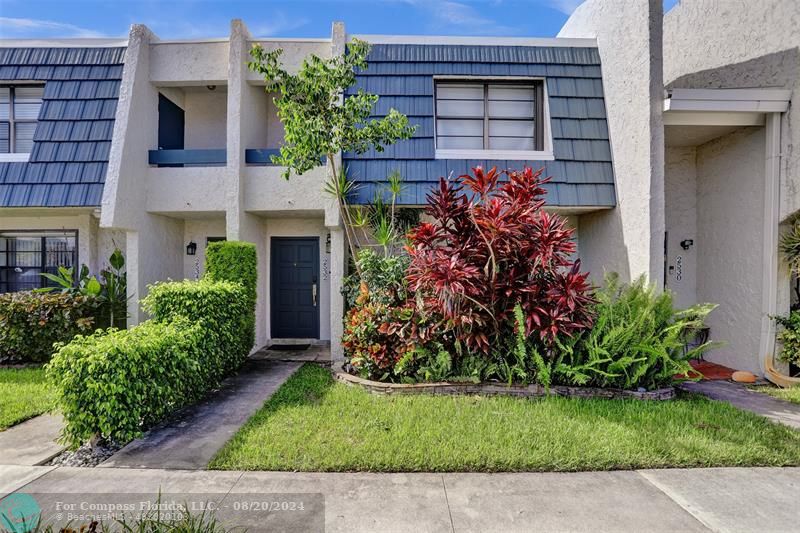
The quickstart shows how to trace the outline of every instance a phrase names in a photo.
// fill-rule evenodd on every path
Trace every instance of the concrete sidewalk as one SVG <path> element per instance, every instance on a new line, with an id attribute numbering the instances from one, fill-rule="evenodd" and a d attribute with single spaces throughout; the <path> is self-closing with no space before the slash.
<path id="1" fill-rule="evenodd" d="M 688 382 L 680 384 L 680 388 L 689 392 L 702 394 L 713 400 L 727 402 L 737 408 L 763 416 L 775 422 L 784 424 L 800 430 L 800 405 L 784 400 L 775 398 L 763 393 L 748 389 L 744 384 L 718 380 L 712 381 Z"/>
<path id="2" fill-rule="evenodd" d="M 140 468 L 204 469 L 216 453 L 290 376 L 300 367 L 301 363 L 249 359 L 238 373 L 226 379 L 218 390 L 199 403 L 188 407 L 177 413 L 167 422 L 148 431 L 144 436 L 129 443 L 121 450 L 105 461 L 98 467 Z"/>
<path id="3" fill-rule="evenodd" d="M 45 464 L 66 448 L 57 442 L 63 425 L 63 418 L 57 414 L 42 414 L 0 432 L 0 463 L 10 465 L 22 465 L 29 466 Z"/>
<path id="4" fill-rule="evenodd" d="M 437 532 L 493 531 L 799 531 L 800 468 L 734 468 L 566 473 L 474 474 L 408 474 L 236 472 L 122 469 L 90 469 L 10 466 L 0 468 L 0 489 L 6 492 L 14 490 L 35 495 L 37 499 L 67 499 L 66 494 L 94 493 L 111 494 L 143 494 L 182 495 L 185 499 L 196 493 L 215 503 L 221 521 L 247 527 L 248 531 L 389 531 Z M 273 512 L 267 517 L 241 507 L 260 501 L 285 501 L 305 501 L 304 513 Z"/>

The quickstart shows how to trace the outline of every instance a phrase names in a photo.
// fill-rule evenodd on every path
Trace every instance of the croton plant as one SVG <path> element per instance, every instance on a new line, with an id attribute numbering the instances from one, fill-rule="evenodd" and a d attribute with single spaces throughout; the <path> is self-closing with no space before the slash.
<path id="1" fill-rule="evenodd" d="M 478 167 L 473 169 L 473 175 L 462 175 L 456 182 L 441 179 L 437 190 L 429 194 L 426 212 L 433 220 L 422 224 L 410 233 L 410 243 L 407 248 L 411 261 L 408 271 L 409 288 L 429 311 L 444 318 L 446 327 L 471 350 L 488 353 L 496 341 L 512 327 L 514 306 L 519 302 L 526 317 L 526 332 L 548 345 L 560 335 L 569 336 L 592 325 L 590 286 L 586 274 L 580 271 L 580 261 L 571 259 L 576 249 L 572 229 L 568 227 L 565 218 L 543 211 L 546 179 L 542 177 L 542 170 L 498 171 L 495 167 L 488 171 Z"/>
<path id="2" fill-rule="evenodd" d="M 514 308 L 518 303 L 524 312 L 526 335 L 549 354 L 557 338 L 568 337 L 592 326 L 592 296 L 587 274 L 580 272 L 580 262 L 572 259 L 576 249 L 571 230 L 563 217 L 544 211 L 545 180 L 541 170 L 499 171 L 495 168 L 486 171 L 477 166 L 471 175 L 463 175 L 455 180 L 441 179 L 437 189 L 428 195 L 426 212 L 430 221 L 421 223 L 409 233 L 406 249 L 410 259 L 402 284 L 408 291 L 394 303 L 373 299 L 369 292 L 382 293 L 382 287 L 369 287 L 362 281 L 362 294 L 346 318 L 343 345 L 353 366 L 372 375 L 390 370 L 405 353 L 434 346 L 441 347 L 455 355 L 465 352 L 487 355 L 513 337 L 515 325 Z"/>

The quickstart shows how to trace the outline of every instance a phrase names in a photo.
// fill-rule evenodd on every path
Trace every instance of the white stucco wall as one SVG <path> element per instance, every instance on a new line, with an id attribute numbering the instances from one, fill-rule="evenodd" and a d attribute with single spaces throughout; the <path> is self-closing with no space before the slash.
<path id="1" fill-rule="evenodd" d="M 185 135 L 184 144 L 186 149 L 222 149 L 226 147 L 227 109 L 227 92 L 224 87 L 219 86 L 212 92 L 206 88 L 185 92 Z"/>
<path id="2" fill-rule="evenodd" d="M 274 103 L 274 98 L 277 98 L 277 93 L 266 93 L 266 115 L 268 124 L 267 135 L 267 148 L 279 148 L 283 144 L 284 136 L 284 127 L 278 116 L 277 108 Z"/>
<path id="3" fill-rule="evenodd" d="M 697 259 L 698 247 L 706 243 L 700 243 L 697 234 L 697 188 L 696 147 L 667 147 L 665 154 L 665 220 L 667 235 L 667 265 L 672 268 L 666 275 L 666 287 L 675 293 L 675 305 L 679 308 L 685 308 L 697 303 Z M 686 239 L 694 240 L 694 245 L 685 251 L 679 244 Z"/>
<path id="4" fill-rule="evenodd" d="M 588 0 L 576 9 L 559 33 L 559 37 L 596 37 L 602 62 L 603 84 L 616 181 L 617 205 L 615 209 L 581 216 L 579 245 L 585 268 L 591 272 L 594 280 L 599 281 L 605 271 L 617 271 L 625 280 L 644 274 L 659 287 L 662 283 L 663 274 L 664 194 L 664 139 L 661 112 L 662 103 L 661 26 L 662 9 L 660 0 Z"/>
<path id="5" fill-rule="evenodd" d="M 800 2 L 792 0 L 724 1 L 715 0 L 682 0 L 664 16 L 664 81 L 669 86 L 683 88 L 781 88 L 793 90 L 795 98 L 800 87 Z M 800 106 L 792 105 L 782 120 L 780 219 L 783 220 L 797 212 L 800 206 Z"/>
<path id="6" fill-rule="evenodd" d="M 213 219 L 188 219 L 184 221 L 184 233 L 183 242 L 184 246 L 183 259 L 183 274 L 184 278 L 193 280 L 203 276 L 205 272 L 206 246 L 208 237 L 226 237 L 225 218 L 221 216 Z M 185 247 L 191 242 L 195 242 L 197 246 L 196 255 L 190 256 L 185 253 Z"/>
<path id="7" fill-rule="evenodd" d="M 320 327 L 323 340 L 341 336 L 342 299 L 339 290 L 346 263 L 346 253 L 336 203 L 321 192 L 327 174 L 324 166 L 287 182 L 281 178 L 279 167 L 250 167 L 244 163 L 245 148 L 278 148 L 283 140 L 283 130 L 262 79 L 247 70 L 248 52 L 254 41 L 242 21 L 233 20 L 229 39 L 223 42 L 162 42 L 142 25 L 132 27 L 116 120 L 113 146 L 103 203 L 102 226 L 125 230 L 129 266 L 132 324 L 142 317 L 137 299 L 145 294 L 147 284 L 160 280 L 195 277 L 195 259 L 204 264 L 205 237 L 216 236 L 256 243 L 258 257 L 257 344 L 262 346 L 269 338 L 269 239 L 273 236 L 318 236 L 321 243 L 321 265 L 327 265 L 331 273 L 326 276 L 320 271 Z M 159 89 L 186 111 L 186 148 L 227 148 L 227 164 L 221 167 L 167 168 L 149 167 L 146 151 L 157 148 L 157 105 Z M 263 40 L 267 49 L 284 48 L 282 59 L 294 71 L 310 53 L 329 58 L 334 48 L 331 40 Z M 334 27 L 338 53 L 344 50 L 345 29 L 340 25 Z M 191 239 L 198 244 L 198 256 L 186 257 L 185 248 Z M 333 254 L 327 255 L 324 250 L 327 233 L 331 235 Z M 218 85 L 216 92 L 205 91 L 205 85 Z M 334 341 L 333 355 L 342 353 Z"/>
<path id="8" fill-rule="evenodd" d="M 209 41 L 161 42 L 155 40 L 149 46 L 149 54 L 151 58 L 149 65 L 149 77 L 154 83 L 167 85 L 172 84 L 177 85 L 188 84 L 212 84 L 224 82 L 228 77 L 228 40 Z"/>
<path id="9" fill-rule="evenodd" d="M 147 286 L 158 281 L 177 280 L 183 279 L 183 262 L 182 257 L 185 253 L 184 232 L 184 221 L 164 216 L 147 214 L 142 220 L 138 230 L 127 232 L 126 243 L 128 266 L 128 293 L 133 296 L 129 309 L 131 317 L 128 324 L 135 324 L 147 318 L 138 301 L 147 294 Z"/>
<path id="10" fill-rule="evenodd" d="M 764 152 L 765 135 L 763 128 L 741 130 L 710 142 L 697 148 L 697 301 L 717 303 L 720 307 L 708 318 L 712 339 L 726 342 L 725 346 L 708 354 L 708 359 L 739 369 L 759 372 L 758 348 L 760 339 L 762 296 L 762 246 L 765 165 Z"/>

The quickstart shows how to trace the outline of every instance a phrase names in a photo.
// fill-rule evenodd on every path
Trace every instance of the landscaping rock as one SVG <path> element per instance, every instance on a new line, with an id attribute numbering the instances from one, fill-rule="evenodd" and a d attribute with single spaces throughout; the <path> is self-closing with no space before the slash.
<path id="1" fill-rule="evenodd" d="M 753 373 L 745 371 L 737 371 L 732 373 L 732 377 L 733 381 L 743 383 L 756 383 L 757 377 Z"/>
<path id="2" fill-rule="evenodd" d="M 336 380 L 351 386 L 359 386 L 372 393 L 379 394 L 424 394 L 447 395 L 464 394 L 497 395 L 534 398 L 541 397 L 548 395 L 542 385 L 534 384 L 523 386 L 490 382 L 486 383 L 454 383 L 446 382 L 407 384 L 399 384 L 373 381 L 359 377 L 344 371 L 337 371 L 333 373 Z M 669 400 L 675 398 L 675 389 L 671 387 L 651 391 L 639 390 L 605 389 L 601 388 L 553 385 L 549 391 L 549 395 L 581 398 L 600 398 L 617 399 L 624 398 L 644 400 Z"/>
<path id="3" fill-rule="evenodd" d="M 123 445 L 115 442 L 101 442 L 93 449 L 89 444 L 85 444 L 73 451 L 68 450 L 63 452 L 51 460 L 48 464 L 54 466 L 85 467 L 94 467 L 109 458 L 115 453 L 123 447 Z"/>

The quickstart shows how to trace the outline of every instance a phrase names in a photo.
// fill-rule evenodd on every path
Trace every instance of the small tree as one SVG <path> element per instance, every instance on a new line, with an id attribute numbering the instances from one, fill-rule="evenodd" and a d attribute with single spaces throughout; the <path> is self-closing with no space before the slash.
<path id="1" fill-rule="evenodd" d="M 349 43 L 347 53 L 327 59 L 312 55 L 304 60 L 297 74 L 288 73 L 280 64 L 281 48 L 268 53 L 259 45 L 254 45 L 248 67 L 263 76 L 266 82 L 266 91 L 279 93 L 274 101 L 285 130 L 285 139 L 278 156 L 272 156 L 273 163 L 287 167 L 282 176 L 287 180 L 292 172 L 300 174 L 315 168 L 325 156 L 332 178 L 326 189 L 337 197 L 351 254 L 355 257 L 355 247 L 351 216 L 347 207 L 347 196 L 353 189 L 353 184 L 349 182 L 343 169 L 337 169 L 334 156 L 341 151 L 363 153 L 372 148 L 379 152 L 389 145 L 412 136 L 416 128 L 408 123 L 407 117 L 393 108 L 381 119 L 368 119 L 379 96 L 360 91 L 342 100 L 343 93 L 356 82 L 355 69 L 366 69 L 370 45 L 366 42 L 355 39 Z"/>

